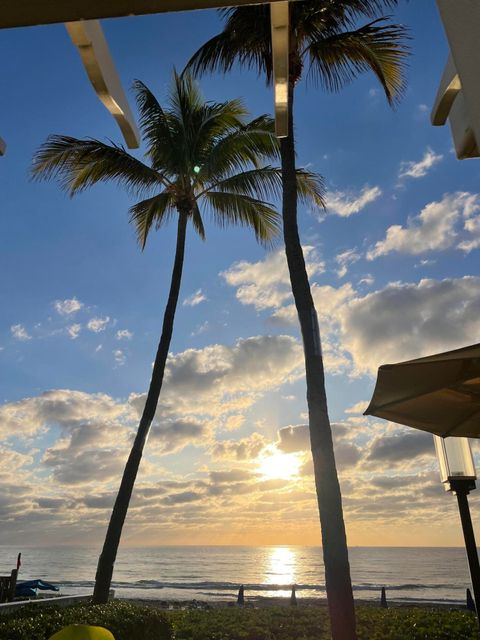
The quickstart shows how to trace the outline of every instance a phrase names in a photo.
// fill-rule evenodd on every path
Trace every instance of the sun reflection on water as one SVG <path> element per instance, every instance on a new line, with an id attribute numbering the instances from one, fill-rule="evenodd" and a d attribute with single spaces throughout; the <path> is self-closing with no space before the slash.
<path id="1" fill-rule="evenodd" d="M 286 590 L 279 590 L 276 595 L 285 596 L 290 594 L 291 586 L 296 583 L 297 567 L 297 554 L 294 548 L 281 546 L 283 547 L 273 547 L 268 550 L 266 560 L 265 583 L 273 585 L 286 585 Z"/>

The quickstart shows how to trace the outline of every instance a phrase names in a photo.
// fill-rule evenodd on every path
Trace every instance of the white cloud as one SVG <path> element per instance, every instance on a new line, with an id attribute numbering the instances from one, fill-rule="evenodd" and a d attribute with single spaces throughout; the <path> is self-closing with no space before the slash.
<path id="1" fill-rule="evenodd" d="M 119 367 L 124 365 L 126 361 L 126 357 L 123 351 L 119 349 L 113 351 L 114 358 L 116 363 Z"/>
<path id="2" fill-rule="evenodd" d="M 208 299 L 202 291 L 202 289 L 198 289 L 198 290 L 183 300 L 183 306 L 190 306 L 192 307 L 197 305 Z"/>
<path id="3" fill-rule="evenodd" d="M 339 278 L 343 278 L 347 274 L 349 266 L 353 264 L 359 260 L 362 256 L 354 249 L 350 249 L 338 254 L 335 259 L 338 265 L 337 275 Z"/>
<path id="4" fill-rule="evenodd" d="M 398 225 L 392 225 L 387 230 L 385 239 L 377 242 L 375 246 L 367 253 L 367 260 L 373 260 L 378 257 L 392 252 L 396 252 L 413 255 L 418 255 L 430 251 L 447 249 L 453 245 L 458 235 L 455 226 L 459 219 L 474 208 L 479 206 L 479 195 L 463 192 L 458 192 L 451 194 L 446 194 L 441 201 L 428 203 L 418 216 L 409 219 L 406 226 Z"/>
<path id="5" fill-rule="evenodd" d="M 72 299 L 58 300 L 54 302 L 54 307 L 57 312 L 61 315 L 70 315 L 76 312 L 81 309 L 85 305 L 74 297 Z"/>
<path id="6" fill-rule="evenodd" d="M 458 279 L 453 278 L 441 280 L 423 279 L 418 283 L 392 283 L 383 289 L 369 294 L 364 297 L 350 299 L 338 315 L 341 327 L 341 341 L 343 348 L 351 354 L 356 368 L 360 372 L 374 373 L 379 365 L 405 360 L 460 347 L 480 340 L 480 277 L 466 276 Z"/>
<path id="7" fill-rule="evenodd" d="M 401 163 L 399 173 L 399 178 L 411 177 L 416 178 L 424 177 L 432 167 L 443 159 L 443 154 L 436 154 L 431 148 L 427 148 L 422 159 L 418 162 L 412 161 L 405 161 Z"/>
<path id="8" fill-rule="evenodd" d="M 79 336 L 81 329 L 81 324 L 76 323 L 71 325 L 67 327 L 67 332 L 71 339 L 75 339 Z"/>
<path id="9" fill-rule="evenodd" d="M 480 216 L 476 216 L 467 219 L 464 224 L 464 228 L 472 237 L 466 239 L 459 243 L 458 248 L 462 250 L 466 253 L 468 253 L 475 249 L 480 248 Z"/>
<path id="10" fill-rule="evenodd" d="M 102 318 L 91 318 L 87 324 L 87 328 L 91 331 L 97 333 L 104 331 L 110 321 L 110 317 L 108 316 Z"/>
<path id="11" fill-rule="evenodd" d="M 280 307 L 283 303 L 291 298 L 291 291 L 290 280 L 284 251 L 281 249 L 273 253 L 268 254 L 263 260 L 253 263 L 243 261 L 233 264 L 227 271 L 220 273 L 229 285 L 237 288 L 236 297 L 243 304 L 253 304 L 257 310 Z M 318 257 L 313 247 L 306 245 L 303 249 L 309 278 L 324 271 L 326 265 Z"/>
<path id="12" fill-rule="evenodd" d="M 430 109 L 428 106 L 428 105 L 422 103 L 418 105 L 418 108 L 419 112 L 424 113 L 428 113 Z"/>
<path id="13" fill-rule="evenodd" d="M 263 393 L 279 387 L 288 382 L 292 382 L 303 375 L 303 351 L 297 340 L 290 336 L 256 336 L 237 341 L 233 346 L 213 345 L 198 349 L 188 349 L 181 353 L 170 356 L 167 362 L 162 406 L 182 414 L 219 416 L 251 406 Z"/>
<path id="14" fill-rule="evenodd" d="M 127 329 L 122 329 L 124 330 L 118 330 L 116 333 L 116 339 L 119 340 L 125 340 L 123 339 L 129 340 L 133 337 L 133 333 L 131 332 Z"/>
<path id="15" fill-rule="evenodd" d="M 350 192 L 336 191 L 327 192 L 326 201 L 326 206 L 329 211 L 343 217 L 348 217 L 359 212 L 372 202 L 376 200 L 381 196 L 382 192 L 378 186 L 370 187 L 366 185 L 358 192 L 348 191 Z"/>
<path id="16" fill-rule="evenodd" d="M 57 389 L 45 392 L 37 396 L 23 399 L 19 401 L 0 405 L 0 437 L 4 439 L 44 432 L 47 428 L 58 427 L 66 431 L 70 431 L 83 423 L 108 422 L 122 420 L 126 417 L 130 417 L 134 414 L 131 407 L 117 402 L 106 394 L 89 394 L 79 391 Z M 98 438 L 103 437 L 99 433 Z"/>
<path id="17" fill-rule="evenodd" d="M 11 335 L 17 340 L 22 341 L 26 341 L 31 340 L 31 336 L 26 329 L 22 324 L 15 324 L 10 327 Z"/>
<path id="18" fill-rule="evenodd" d="M 193 337 L 199 335 L 206 332 L 210 327 L 210 324 L 207 320 L 199 325 L 192 331 L 190 335 Z"/>

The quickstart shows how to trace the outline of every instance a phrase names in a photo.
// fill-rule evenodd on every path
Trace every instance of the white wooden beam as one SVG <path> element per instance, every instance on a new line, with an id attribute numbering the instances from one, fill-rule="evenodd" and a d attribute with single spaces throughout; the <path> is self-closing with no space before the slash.
<path id="1" fill-rule="evenodd" d="M 288 96 L 289 70 L 289 1 L 281 1 L 283 2 L 272 3 L 270 8 L 271 14 L 271 27 L 274 88 L 275 112 L 276 134 L 279 137 L 287 137 L 289 121 Z"/>
<path id="2" fill-rule="evenodd" d="M 0 0 L 0 29 L 54 23 L 62 23 L 75 21 L 151 14 L 157 13 L 201 9 L 218 8 L 254 4 L 266 4 L 266 0 Z M 272 2 L 283 2 L 284 0 L 267 0 Z"/>
<path id="3" fill-rule="evenodd" d="M 455 145 L 457 157 L 461 159 L 480 156 L 480 2 L 476 0 L 437 0 L 437 4 L 450 47 L 450 57 L 446 67 L 432 113 L 432 125 L 443 125 L 448 117 Z"/>
<path id="4" fill-rule="evenodd" d="M 115 119 L 121 130 L 128 148 L 138 148 L 140 143 L 139 133 L 125 93 L 116 69 L 100 24 L 97 20 L 90 20 L 66 23 L 66 27 L 72 41 L 78 49 L 82 61 L 88 76 L 99 98 Z"/>

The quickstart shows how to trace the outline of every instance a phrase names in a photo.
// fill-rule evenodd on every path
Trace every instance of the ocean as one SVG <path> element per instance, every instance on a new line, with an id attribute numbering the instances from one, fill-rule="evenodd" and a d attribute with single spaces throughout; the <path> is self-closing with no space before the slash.
<path id="1" fill-rule="evenodd" d="M 238 547 L 215 546 L 167 546 L 151 548 L 122 548 L 116 562 L 112 587 L 116 590 L 116 596 L 125 598 L 235 601 L 239 585 L 245 585 L 245 596 L 268 597 L 280 596 L 289 597 L 292 584 L 296 585 L 297 598 L 325 597 L 322 552 L 320 547 L 282 546 Z M 382 585 L 386 587 L 388 599 L 404 602 L 421 601 L 427 602 L 460 603 L 465 602 L 465 591 L 469 584 L 468 568 L 464 550 L 460 548 L 359 548 L 350 548 L 351 571 L 355 597 L 361 599 L 379 599 Z M 39 578 L 57 585 L 62 595 L 92 593 L 98 551 L 91 548 L 70 547 L 50 548 L 24 548 L 0 546 L 0 573 L 7 574 L 14 568 L 18 551 L 22 551 L 22 563 L 18 581 Z"/>

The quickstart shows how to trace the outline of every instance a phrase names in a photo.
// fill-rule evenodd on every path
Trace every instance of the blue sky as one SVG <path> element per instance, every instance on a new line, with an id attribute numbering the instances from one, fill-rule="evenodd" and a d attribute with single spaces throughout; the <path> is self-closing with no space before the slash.
<path id="1" fill-rule="evenodd" d="M 122 141 L 115 122 L 96 98 L 63 25 L 2 31 L 0 45 L 3 70 L 0 133 L 9 146 L 0 163 L 2 214 L 0 218 L 0 423 L 2 466 L 25 479 L 21 487 L 8 471 L 0 475 L 4 497 L 1 543 L 26 534 L 33 522 L 40 532 L 38 542 L 83 540 L 86 532 L 99 545 L 149 376 L 159 333 L 173 256 L 174 226 L 151 236 L 144 253 L 139 252 L 128 218 L 129 197 L 113 185 L 98 186 L 70 201 L 54 183 L 31 183 L 28 173 L 32 155 L 50 132 Z M 438 486 L 431 437 L 361 417 L 362 407 L 372 394 L 377 365 L 479 341 L 480 334 L 478 256 L 480 243 L 478 161 L 456 161 L 448 127 L 432 128 L 428 117 L 447 55 L 447 45 L 433 0 L 404 5 L 393 18 L 411 27 L 412 50 L 406 95 L 396 110 L 389 108 L 374 77 L 366 74 L 335 96 L 303 82 L 297 90 L 296 113 L 298 163 L 324 175 L 328 188 L 326 212 L 300 208 L 300 225 L 318 308 L 326 357 L 329 406 L 334 427 L 349 535 L 353 544 L 460 544 L 452 503 Z M 190 233 L 165 392 L 142 470 L 127 530 L 127 544 L 178 542 L 178 526 L 182 526 L 181 542 L 298 542 L 298 519 L 302 519 L 301 540 L 313 545 L 320 539 L 305 434 L 305 393 L 298 331 L 289 296 L 281 244 L 267 254 L 246 230 L 208 228 L 205 244 Z M 107 20 L 102 24 L 125 87 L 138 77 L 163 99 L 174 67 L 181 70 L 190 56 L 221 25 L 214 11 Z M 228 77 L 207 76 L 200 82 L 205 96 L 215 101 L 242 96 L 253 115 L 272 111 L 272 94 L 260 77 L 235 69 Z M 278 471 L 287 458 L 293 466 L 289 478 Z M 18 513 L 15 527 L 7 525 L 12 512 Z M 267 528 L 263 516 L 266 509 L 273 517 Z M 267 468 L 263 462 L 273 456 L 277 462 Z M 225 538 L 224 523 L 232 532 Z"/>

